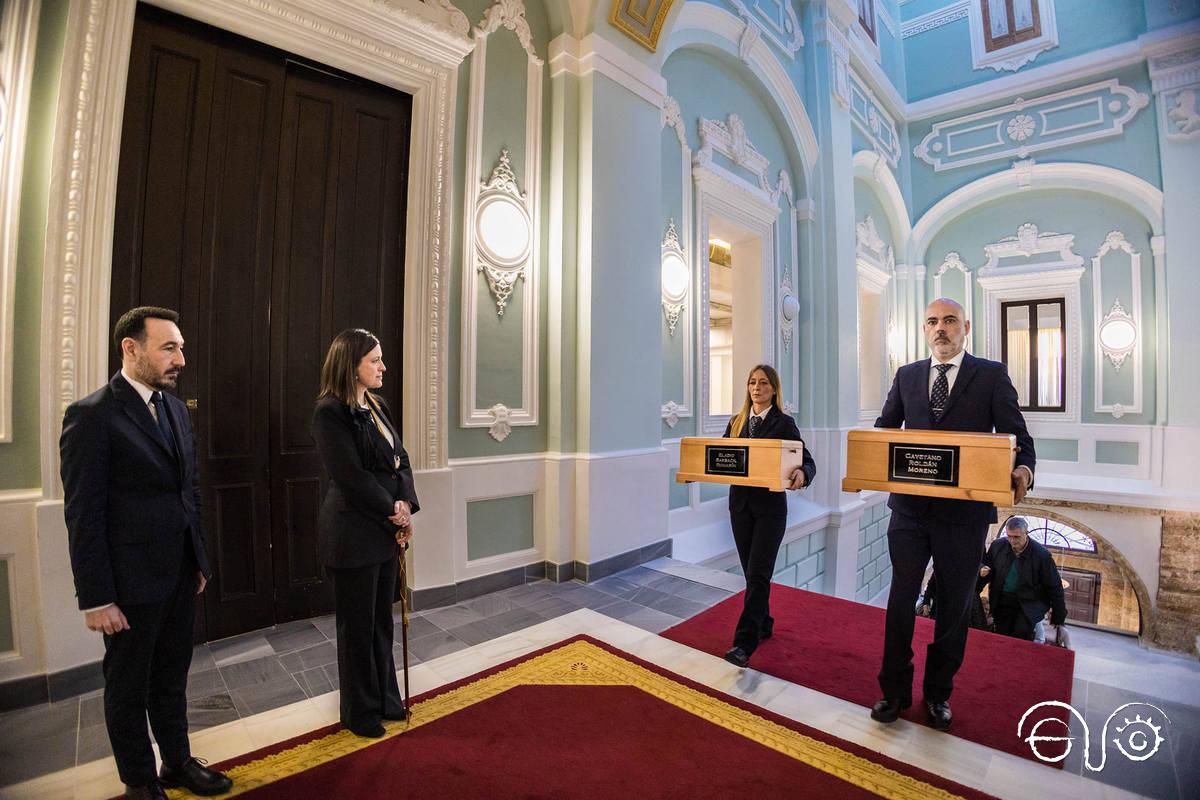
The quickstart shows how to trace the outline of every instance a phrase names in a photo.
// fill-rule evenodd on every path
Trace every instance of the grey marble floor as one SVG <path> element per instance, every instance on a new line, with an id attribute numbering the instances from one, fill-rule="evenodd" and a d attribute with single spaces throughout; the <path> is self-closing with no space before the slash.
<path id="1" fill-rule="evenodd" d="M 730 591 L 641 566 L 592 583 L 537 581 L 450 606 L 412 614 L 409 621 L 409 664 L 415 665 L 585 607 L 656 633 L 730 596 Z M 194 651 L 188 688 L 189 729 L 197 731 L 338 689 L 336 635 L 332 616 L 294 622 L 198 646 Z M 0 787 L 110 756 L 101 692 L 93 692 L 76 698 L 0 714 Z M 396 665 L 401 665 L 401 626 L 396 612 Z"/>
<path id="2" fill-rule="evenodd" d="M 1075 627 L 1072 634 L 1076 657 L 1073 703 L 1088 725 L 1091 741 L 1090 764 L 1099 765 L 1100 736 L 1109 715 L 1125 702 L 1147 702 L 1158 706 L 1169 721 L 1163 725 L 1164 742 L 1156 756 L 1140 764 L 1127 760 L 1110 741 L 1103 771 L 1089 770 L 1084 762 L 1081 723 L 1074 723 L 1071 734 L 1078 737 L 1064 769 L 1150 797 L 1177 800 L 1200 797 L 1200 662 L 1193 658 L 1144 649 L 1132 638 Z M 539 581 L 409 617 L 410 665 L 431 660 L 585 607 L 656 633 L 730 596 L 742 579 L 729 574 L 667 559 L 661 559 L 591 584 Z M 278 626 L 195 648 L 189 687 L 189 722 L 192 730 L 200 730 L 336 690 L 336 637 L 331 616 Z M 103 758 L 110 754 L 99 692 L 0 715 L 0 796 L 5 794 L 2 787 Z"/>

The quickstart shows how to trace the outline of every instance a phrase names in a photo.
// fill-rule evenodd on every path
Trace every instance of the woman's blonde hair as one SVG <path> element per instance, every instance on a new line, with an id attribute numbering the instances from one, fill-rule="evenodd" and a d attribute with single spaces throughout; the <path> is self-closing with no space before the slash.
<path id="1" fill-rule="evenodd" d="M 763 371 L 774 391 L 772 403 L 780 412 L 784 411 L 781 396 L 781 384 L 778 372 L 769 364 L 757 364 L 749 372 L 746 380 L 747 384 L 756 371 Z M 731 420 L 730 436 L 734 438 L 740 437 L 752 412 L 752 402 L 749 389 L 747 388 L 741 410 Z"/>
<path id="2" fill-rule="evenodd" d="M 331 342 L 320 373 L 320 388 L 318 399 L 328 396 L 333 397 L 349 405 L 353 405 L 357 402 L 356 381 L 356 372 L 359 362 L 379 344 L 378 338 L 367 330 L 361 329 L 347 329 L 340 332 Z"/>

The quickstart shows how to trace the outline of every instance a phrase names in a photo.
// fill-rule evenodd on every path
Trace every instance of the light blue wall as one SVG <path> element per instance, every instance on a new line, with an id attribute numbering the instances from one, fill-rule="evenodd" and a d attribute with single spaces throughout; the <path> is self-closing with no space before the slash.
<path id="1" fill-rule="evenodd" d="M 510 497 L 467 502 L 467 559 L 474 560 L 529 549 L 534 546 L 534 495 L 522 495 Z"/>
<path id="2" fill-rule="evenodd" d="M 1155 366 L 1157 310 L 1149 225 L 1137 212 L 1117 201 L 1091 193 L 1067 191 L 1029 191 L 989 203 L 954 221 L 932 239 L 926 261 L 928 268 L 928 296 L 933 297 L 933 274 L 950 251 L 957 251 L 975 276 L 987 260 L 982 246 L 1016 234 L 1017 228 L 1028 221 L 1038 225 L 1040 231 L 1075 234 L 1074 252 L 1084 259 L 1085 272 L 1080 282 L 1082 329 L 1081 397 L 1083 422 L 1114 423 L 1112 415 L 1094 413 L 1094 389 L 1095 315 L 1093 310 L 1092 257 L 1098 252 L 1108 232 L 1119 229 L 1141 257 L 1141 287 L 1140 332 L 1144 339 L 1143 363 L 1127 360 L 1118 375 L 1106 358 L 1103 362 L 1105 393 L 1131 385 L 1133 372 L 1140 369 L 1143 381 L 1143 414 L 1124 414 L 1120 424 L 1151 424 L 1155 422 Z M 1130 299 L 1127 258 L 1105 258 L 1102 263 L 1103 289 L 1106 298 L 1116 291 Z M 985 356 L 985 326 L 982 289 L 975 283 L 971 346 L 974 353 Z M 953 270 L 944 278 L 943 293 L 961 301 L 962 284 Z M 1122 404 L 1133 402 L 1130 395 Z"/>
<path id="3" fill-rule="evenodd" d="M 822 591 L 824 580 L 826 535 L 824 531 L 819 531 L 787 543 L 779 550 L 772 579 L 772 583 L 814 591 Z"/>
<path id="4" fill-rule="evenodd" d="M 1200 0 L 1145 0 L 1145 15 L 1147 30 L 1153 30 L 1178 24 L 1200 17 Z"/>
<path id="5" fill-rule="evenodd" d="M 969 20 L 963 18 L 903 40 L 906 61 L 907 99 L 916 101 L 1012 74 L 987 68 L 975 71 L 972 67 Z M 1142 3 L 1135 0 L 1055 0 L 1059 46 L 1044 52 L 1023 69 L 1042 66 L 1134 39 L 1147 30 Z M 906 9 L 905 17 L 910 19 L 924 12 Z"/>
<path id="6" fill-rule="evenodd" d="M 1100 164 L 1123 170 L 1143 179 L 1157 187 L 1161 187 L 1161 173 L 1154 105 L 1153 100 L 1150 105 L 1140 110 L 1125 126 L 1122 134 L 1108 138 L 1044 150 L 1031 156 L 1038 162 L 1076 162 Z M 932 166 L 915 157 L 911 159 L 911 207 L 915 220 L 939 200 L 954 190 L 997 171 L 1009 168 L 1016 155 L 982 163 L 935 172 Z M 960 110 L 951 115 L 919 121 L 908 126 L 910 145 L 908 152 L 928 134 L 936 122 L 1006 105 L 1013 101 L 1014 97 L 977 107 Z M 1145 65 L 1136 65 L 1112 73 L 1119 83 L 1150 96 L 1152 91 Z M 1030 100 L 1065 89 L 1097 82 L 1100 78 L 1093 77 L 1030 93 L 1024 98 Z"/>
<path id="7" fill-rule="evenodd" d="M 888 215 L 875 190 L 869 183 L 861 179 L 855 179 L 854 184 L 855 214 L 855 224 L 863 222 L 868 215 L 872 217 L 877 231 L 881 239 L 888 245 L 895 247 L 895 237 L 890 224 Z"/>
<path id="8" fill-rule="evenodd" d="M 514 33 L 502 27 L 488 37 L 480 180 L 487 180 L 498 160 L 500 148 L 507 146 L 513 171 L 520 177 L 525 169 L 525 120 L 527 97 L 527 56 Z M 461 187 L 454 192 L 450 264 L 450 296 L 447 325 L 451 368 L 446 371 L 446 404 L 450 458 L 506 455 L 546 450 L 547 443 L 546 414 L 542 412 L 537 426 L 516 426 L 502 443 L 494 440 L 485 428 L 460 428 L 461 326 L 463 263 L 462 241 L 463 217 Z M 518 281 L 502 318 L 496 314 L 495 300 L 481 274 L 477 294 L 477 401 L 484 409 L 499 401 L 512 408 L 520 405 L 522 336 L 523 315 L 527 312 Z M 546 380 L 546 285 L 548 254 L 548 203 L 542 202 L 540 261 L 535 265 L 540 283 L 539 374 L 539 409 L 545 409 L 548 397 Z M 459 67 L 456 108 L 455 175 L 466 174 L 466 127 L 472 54 Z M 544 5 L 535 3 L 525 6 L 536 52 L 544 59 L 548 56 L 549 26 Z M 541 165 L 543 199 L 549 187 L 549 113 L 543 113 Z M 455 3 L 475 25 L 480 21 L 491 0 L 464 0 Z M 543 110 L 550 102 L 548 69 L 543 66 Z"/>

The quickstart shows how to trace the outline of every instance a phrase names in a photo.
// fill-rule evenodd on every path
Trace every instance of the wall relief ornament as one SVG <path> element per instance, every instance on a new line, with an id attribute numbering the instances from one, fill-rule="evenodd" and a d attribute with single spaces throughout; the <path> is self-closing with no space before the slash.
<path id="1" fill-rule="evenodd" d="M 673 219 L 669 223 L 662 245 L 662 270 L 661 281 L 662 303 L 668 326 L 669 336 L 674 336 L 675 330 L 684 307 L 683 301 L 686 297 L 690 284 L 690 272 L 684 250 L 680 244 Z"/>
<path id="2" fill-rule="evenodd" d="M 776 2 L 761 2 L 755 0 L 729 0 L 747 27 L 742 36 L 741 56 L 743 61 L 747 61 L 750 50 L 760 37 L 764 36 L 790 58 L 794 59 L 796 54 L 804 44 L 804 37 L 795 11 L 791 3 L 783 0 Z"/>
<path id="3" fill-rule="evenodd" d="M 517 279 L 523 279 L 532 247 L 532 225 L 526 205 L 525 195 L 520 190 L 510 163 L 507 149 L 503 149 L 499 160 L 488 181 L 483 183 L 476 205 L 475 221 L 477 232 L 476 241 L 477 269 L 485 273 L 491 291 L 496 301 L 498 316 L 503 316 Z"/>
<path id="4" fill-rule="evenodd" d="M 681 107 L 676 99 L 666 95 L 661 113 L 661 122 L 663 127 L 672 127 L 675 131 L 681 146 L 686 146 L 686 130 L 682 115 Z"/>
<path id="5" fill-rule="evenodd" d="M 662 418 L 669 428 L 673 428 L 678 424 L 683 407 L 672 400 L 668 402 L 661 407 Z"/>
<path id="6" fill-rule="evenodd" d="M 493 419 L 489 428 L 489 435 L 498 442 L 502 442 L 507 438 L 511 431 L 511 426 L 509 418 L 510 414 L 510 410 L 502 403 L 497 403 L 488 409 L 488 412 Z"/>
<path id="7" fill-rule="evenodd" d="M 497 0 L 497 2 L 486 10 L 480 25 L 475 28 L 474 35 L 476 39 L 486 36 L 503 27 L 513 32 L 528 55 L 531 61 L 540 66 L 545 62 L 537 55 L 532 39 L 532 34 L 525 15 L 525 8 L 522 0 Z M 437 0 L 448 4 L 449 0 Z"/>

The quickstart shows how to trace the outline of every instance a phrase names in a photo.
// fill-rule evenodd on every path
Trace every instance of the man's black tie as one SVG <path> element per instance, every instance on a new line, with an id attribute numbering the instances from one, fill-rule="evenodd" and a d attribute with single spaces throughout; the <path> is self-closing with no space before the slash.
<path id="1" fill-rule="evenodd" d="M 762 420 L 759 416 L 751 415 L 749 422 L 749 438 L 755 438 L 757 432 L 761 424 Z"/>
<path id="2" fill-rule="evenodd" d="M 159 430 L 165 441 L 169 452 L 174 456 L 175 454 L 175 447 L 170 422 L 167 414 L 165 401 L 161 392 L 156 391 L 152 395 L 151 401 L 154 405 L 155 409 L 155 414 Z"/>
<path id="3" fill-rule="evenodd" d="M 934 365 L 939 373 L 936 378 L 933 385 L 930 398 L 931 415 L 934 422 L 939 422 L 943 415 L 948 401 L 949 389 L 948 381 L 946 374 L 954 365 L 950 363 Z"/>

